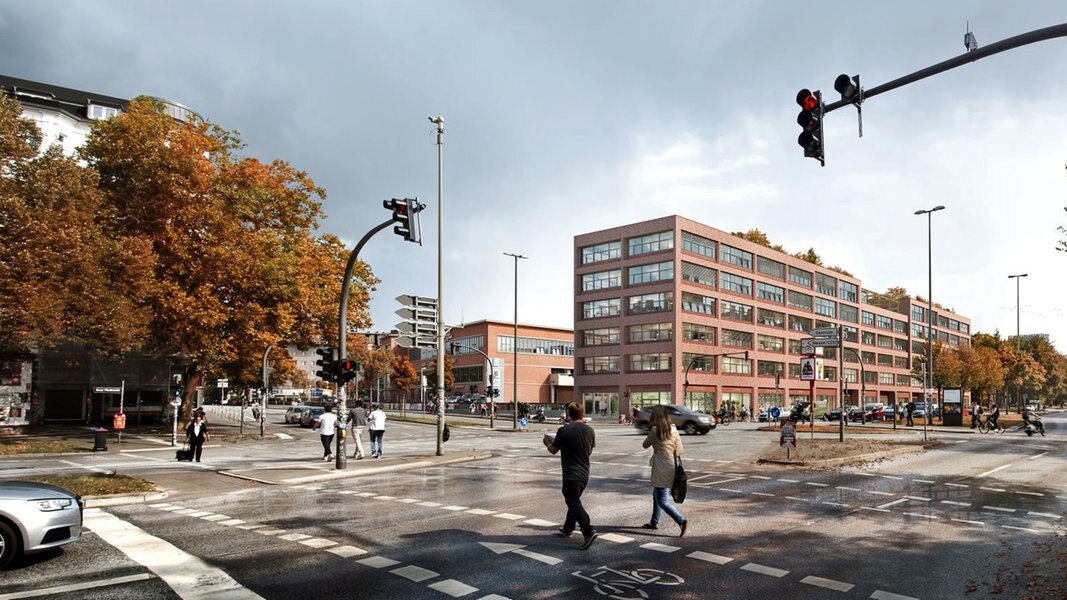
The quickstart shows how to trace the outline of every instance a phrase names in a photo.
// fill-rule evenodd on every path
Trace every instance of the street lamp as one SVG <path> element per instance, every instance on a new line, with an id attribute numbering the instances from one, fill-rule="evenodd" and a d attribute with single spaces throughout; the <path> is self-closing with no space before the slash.
<path id="1" fill-rule="evenodd" d="M 529 258 L 521 255 L 505 252 L 503 254 L 514 258 L 514 298 L 513 343 L 513 421 L 513 429 L 518 429 L 518 408 L 517 387 L 518 373 L 517 350 L 518 341 L 517 318 L 517 270 L 518 260 Z"/>
<path id="2" fill-rule="evenodd" d="M 926 214 L 928 218 L 928 310 L 927 319 L 928 323 L 927 340 L 927 365 L 925 381 L 926 389 L 923 394 L 926 399 L 926 408 L 923 421 L 924 442 L 928 439 L 928 423 L 932 415 L 932 402 L 929 391 L 932 386 L 933 372 L 932 346 L 933 340 L 932 263 L 932 213 L 946 208 L 942 204 L 931 209 L 914 211 L 916 216 Z"/>
<path id="3" fill-rule="evenodd" d="M 428 120 L 436 126 L 437 135 L 436 139 L 438 163 L 438 188 L 437 277 L 438 288 L 437 301 L 437 342 L 436 346 L 437 358 L 437 381 L 436 385 L 437 401 L 437 441 L 436 456 L 443 456 L 444 414 L 444 403 L 445 395 L 444 390 L 445 374 L 444 345 L 445 331 L 444 320 L 443 249 L 443 150 L 444 120 L 442 116 L 432 117 Z"/>
<path id="4" fill-rule="evenodd" d="M 1016 346 L 1018 354 L 1021 349 L 1020 318 L 1020 287 L 1019 283 L 1020 279 L 1029 276 L 1025 273 L 1021 274 L 1009 275 L 1008 278 L 1016 280 L 1017 296 L 1016 301 L 1017 323 Z M 1017 404 L 1020 411 L 1022 407 L 1021 385 L 1017 389 Z"/>
<path id="5" fill-rule="evenodd" d="M 684 371 L 683 390 L 683 405 L 688 399 L 688 388 L 690 384 L 688 380 L 688 374 L 691 368 L 700 360 L 706 358 L 715 358 L 738 355 L 743 355 L 746 361 L 748 360 L 749 352 L 747 351 L 740 351 L 712 354 L 701 354 L 695 355 L 687 365 Z"/>

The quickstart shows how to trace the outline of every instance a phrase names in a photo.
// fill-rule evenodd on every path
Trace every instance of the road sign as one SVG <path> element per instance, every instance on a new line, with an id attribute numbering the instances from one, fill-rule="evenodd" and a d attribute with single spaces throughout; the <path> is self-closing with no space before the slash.
<path id="1" fill-rule="evenodd" d="M 840 335 L 840 330 L 836 327 L 822 327 L 820 328 L 815 328 L 809 331 L 808 334 L 816 338 L 837 337 Z"/>
<path id="2" fill-rule="evenodd" d="M 410 335 L 396 336 L 396 342 L 398 346 L 409 348 L 436 348 L 437 343 L 436 339 L 430 339 L 423 336 L 415 337 Z"/>
<path id="3" fill-rule="evenodd" d="M 781 413 L 781 411 L 779 407 L 774 407 L 770 409 L 770 415 L 773 420 L 777 420 L 779 417 Z"/>
<path id="4" fill-rule="evenodd" d="M 811 338 L 806 340 L 802 340 L 802 349 L 805 342 L 812 347 L 834 347 L 838 346 L 840 342 L 838 338 Z"/>
<path id="5" fill-rule="evenodd" d="M 108 394 L 111 393 L 121 393 L 121 387 L 94 387 L 93 390 L 94 393 Z"/>
<path id="6" fill-rule="evenodd" d="M 314 397 L 321 397 L 323 392 L 324 391 L 320 388 L 312 388 L 311 391 L 311 396 Z"/>
<path id="7" fill-rule="evenodd" d="M 217 382 L 217 387 L 220 388 L 228 388 L 228 379 L 218 379 Z"/>
<path id="8" fill-rule="evenodd" d="M 782 425 L 780 436 L 780 447 L 788 444 L 795 448 L 796 446 L 796 436 L 795 429 L 791 423 L 787 423 Z"/>
<path id="9" fill-rule="evenodd" d="M 171 406 L 176 408 L 180 406 L 182 402 L 180 398 L 176 398 L 170 402 Z"/>

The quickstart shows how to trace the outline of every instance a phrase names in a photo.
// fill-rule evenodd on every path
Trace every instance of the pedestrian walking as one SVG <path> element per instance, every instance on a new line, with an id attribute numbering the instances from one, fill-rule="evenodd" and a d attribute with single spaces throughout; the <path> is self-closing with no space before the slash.
<path id="1" fill-rule="evenodd" d="M 584 407 L 575 401 L 566 405 L 567 421 L 555 434 L 546 434 L 542 440 L 550 454 L 561 454 L 562 480 L 562 493 L 568 509 L 564 524 L 559 530 L 559 534 L 564 537 L 570 537 L 577 525 L 583 536 L 582 550 L 588 549 L 597 536 L 591 524 L 590 518 L 582 504 L 581 497 L 589 481 L 590 463 L 589 459 L 595 444 L 595 431 L 584 421 Z"/>
<path id="2" fill-rule="evenodd" d="M 355 450 L 352 457 L 359 460 L 364 458 L 364 451 L 361 438 L 364 430 L 367 426 L 367 416 L 366 411 L 363 407 L 363 401 L 359 399 L 355 402 L 355 407 L 350 410 L 348 416 L 349 428 L 355 443 Z"/>
<path id="3" fill-rule="evenodd" d="M 319 418 L 319 427 L 320 439 L 323 446 L 323 462 L 328 461 L 333 459 L 332 444 L 336 431 L 337 417 L 333 412 L 333 406 L 327 405 L 324 409 L 323 413 Z"/>
<path id="4" fill-rule="evenodd" d="M 373 458 L 380 459 L 383 451 L 383 438 L 385 430 L 386 415 L 378 403 L 374 403 L 369 417 L 368 424 L 370 434 L 371 454 Z"/>
<path id="5" fill-rule="evenodd" d="M 650 419 L 650 429 L 642 444 L 643 448 L 653 447 L 653 453 L 650 459 L 651 473 L 651 482 L 653 489 L 653 513 L 650 521 L 641 528 L 654 530 L 658 529 L 661 512 L 666 512 L 680 527 L 679 537 L 684 536 L 687 528 L 687 521 L 670 499 L 669 491 L 674 481 L 675 469 L 675 457 L 681 457 L 683 453 L 683 446 L 676 427 L 672 424 L 663 405 L 658 405 L 652 408 Z"/>
<path id="6" fill-rule="evenodd" d="M 914 426 L 913 415 L 915 409 L 915 405 L 914 401 L 909 401 L 906 406 L 906 410 L 907 426 L 911 427 Z"/>
<path id="7" fill-rule="evenodd" d="M 196 462 L 201 462 L 202 451 L 204 443 L 210 439 L 207 425 L 199 412 L 194 412 L 193 421 L 187 426 L 186 431 L 188 442 L 193 453 Z"/>
<path id="8" fill-rule="evenodd" d="M 972 402 L 970 407 L 971 415 L 971 423 L 970 428 L 975 429 L 980 421 L 980 417 L 982 413 L 982 407 L 978 404 L 976 402 Z"/>

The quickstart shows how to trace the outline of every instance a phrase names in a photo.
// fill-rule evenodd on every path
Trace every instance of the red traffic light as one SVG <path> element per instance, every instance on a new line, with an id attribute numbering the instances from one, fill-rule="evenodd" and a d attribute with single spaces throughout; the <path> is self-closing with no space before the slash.
<path id="1" fill-rule="evenodd" d="M 807 89 L 803 89 L 798 92 L 796 99 L 797 104 L 805 111 L 812 111 L 818 106 L 819 101 L 811 91 Z"/>

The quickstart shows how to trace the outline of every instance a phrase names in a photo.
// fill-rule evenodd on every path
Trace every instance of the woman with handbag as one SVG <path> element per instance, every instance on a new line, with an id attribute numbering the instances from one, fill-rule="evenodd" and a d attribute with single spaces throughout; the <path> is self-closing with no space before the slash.
<path id="1" fill-rule="evenodd" d="M 670 422 L 665 406 L 659 405 L 652 409 L 650 417 L 650 429 L 642 444 L 643 448 L 653 447 L 653 454 L 649 462 L 652 468 L 651 481 L 653 488 L 653 512 L 650 522 L 641 526 L 645 529 L 657 530 L 661 512 L 666 512 L 680 527 L 679 537 L 685 536 L 687 521 L 672 502 L 669 495 L 669 491 L 674 481 L 676 465 L 676 457 L 683 455 L 683 447 L 677 428 Z"/>

